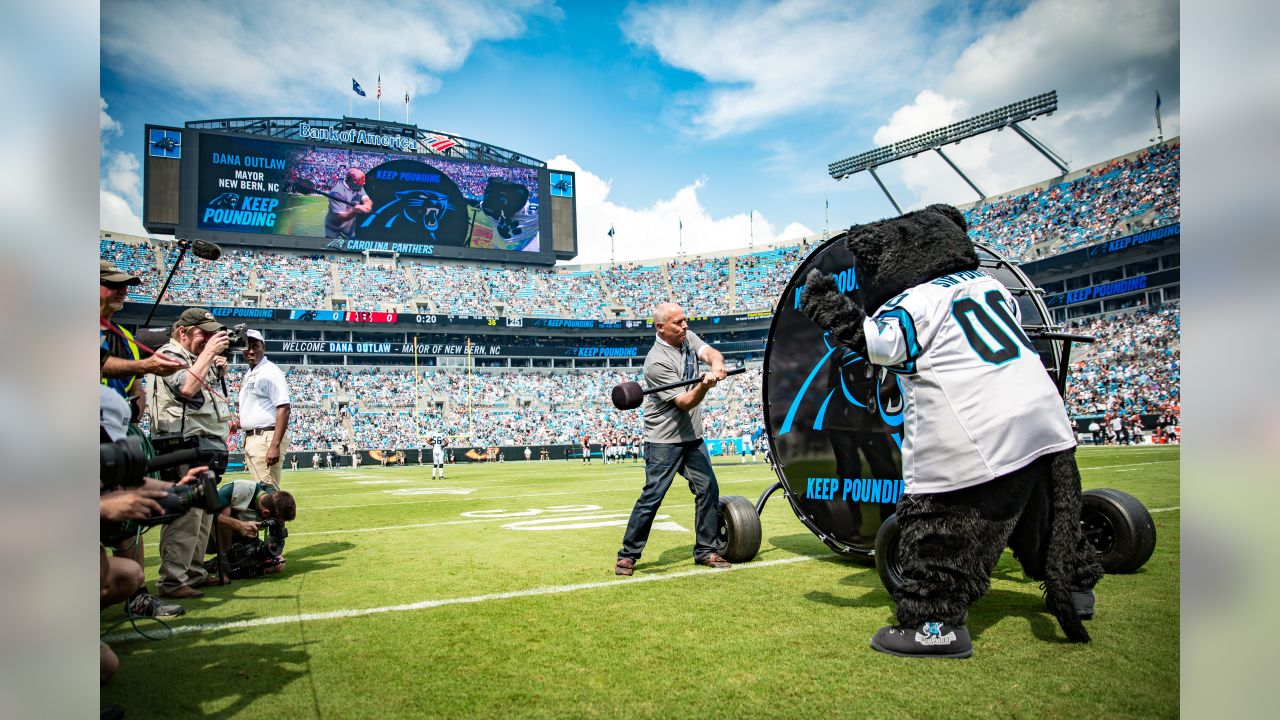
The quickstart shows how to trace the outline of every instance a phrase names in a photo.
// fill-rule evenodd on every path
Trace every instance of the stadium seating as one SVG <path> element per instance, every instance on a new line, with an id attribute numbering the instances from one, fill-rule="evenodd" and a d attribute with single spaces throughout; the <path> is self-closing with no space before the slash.
<path id="1" fill-rule="evenodd" d="M 1141 309 L 1131 313 L 1120 313 L 1070 325 L 1065 331 L 1096 337 L 1095 343 L 1081 346 L 1073 355 L 1066 397 L 1069 413 L 1073 416 L 1121 412 L 1126 417 L 1135 413 L 1177 417 L 1180 413 L 1180 312 L 1177 304 L 1156 309 Z"/>

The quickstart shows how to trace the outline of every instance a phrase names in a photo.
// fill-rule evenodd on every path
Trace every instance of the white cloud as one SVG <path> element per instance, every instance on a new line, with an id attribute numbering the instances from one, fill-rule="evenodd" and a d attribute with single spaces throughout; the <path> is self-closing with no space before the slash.
<path id="1" fill-rule="evenodd" d="M 144 237 L 148 235 L 139 216 L 121 196 L 104 189 L 100 189 L 100 214 L 99 227 L 103 230 Z"/>
<path id="2" fill-rule="evenodd" d="M 712 217 L 699 201 L 698 192 L 706 183 L 706 179 L 699 179 L 677 191 L 672 197 L 655 201 L 650 207 L 638 209 L 626 207 L 610 200 L 610 183 L 595 173 L 585 170 L 567 156 L 560 155 L 547 162 L 552 169 L 573 171 L 576 175 L 578 254 L 571 264 L 609 262 L 613 251 L 618 262 L 673 256 L 680 252 L 682 236 L 684 253 L 689 254 L 748 247 L 752 240 L 753 231 L 756 246 L 812 234 L 812 230 L 798 223 L 790 223 L 780 232 L 758 212 L 741 213 L 721 218 Z M 611 227 L 616 231 L 612 248 L 608 232 Z"/>
<path id="3" fill-rule="evenodd" d="M 147 235 L 140 218 L 141 194 L 140 162 L 136 156 L 129 153 L 114 151 L 106 154 L 100 186 L 100 229 L 141 236 Z"/>
<path id="4" fill-rule="evenodd" d="M 1076 169 L 1144 147 L 1154 135 L 1154 93 L 1161 91 L 1163 123 L 1166 138 L 1180 134 L 1178 106 L 1178 4 L 1173 0 L 1151 0 L 1117 4 L 1091 0 L 1039 0 L 1008 20 L 994 24 L 960 54 L 948 76 L 939 81 L 937 88 L 922 91 L 911 104 L 901 107 L 874 134 L 879 146 L 1050 90 L 1057 90 L 1059 111 L 1025 126 Z M 1052 177 L 1058 170 L 1013 132 L 990 133 L 943 149 L 987 194 L 998 194 Z M 936 154 L 930 154 L 893 164 L 890 176 L 906 184 L 915 197 L 909 201 L 898 198 L 904 209 L 936 201 L 971 202 L 978 197 Z"/>
<path id="5" fill-rule="evenodd" d="M 546 0 L 493 0 L 465 3 L 374 0 L 357 3 L 265 3 L 248 1 L 209 3 L 196 0 L 173 0 L 166 2 L 110 3 L 102 11 L 102 53 L 106 64 L 140 86 L 165 88 L 213 104 L 230 101 L 260 106 L 263 112 L 310 110 L 349 99 L 353 75 L 367 92 L 367 99 L 355 98 L 367 113 L 372 111 L 378 73 L 383 77 L 384 104 L 393 114 L 407 89 L 415 99 L 437 90 L 440 84 L 438 74 L 459 68 L 478 42 L 518 37 L 525 29 L 524 17 L 531 14 L 557 15 L 559 11 Z"/>
<path id="6" fill-rule="evenodd" d="M 934 58 L 953 56 L 958 50 L 957 34 L 965 25 L 945 23 L 925 31 L 931 3 L 914 1 L 868 5 L 837 0 L 806 0 L 775 3 L 747 2 L 724 5 L 701 3 L 631 6 L 623 19 L 623 30 L 631 42 L 652 48 L 665 63 L 700 74 L 712 87 L 694 102 L 696 109 L 690 122 L 710 138 L 753 129 L 767 122 L 806 111 L 857 108 L 866 111 L 867 98 L 897 91 L 907 80 L 917 79 Z"/>
<path id="7" fill-rule="evenodd" d="M 116 151 L 107 153 L 104 171 L 103 185 L 105 189 L 120 195 L 133 207 L 140 208 L 142 201 L 141 195 L 140 162 L 136 156 L 130 153 Z"/>
<path id="8" fill-rule="evenodd" d="M 120 136 L 123 134 L 123 130 L 119 122 L 110 117 L 106 110 L 108 106 L 105 100 L 100 95 L 100 134 Z"/>

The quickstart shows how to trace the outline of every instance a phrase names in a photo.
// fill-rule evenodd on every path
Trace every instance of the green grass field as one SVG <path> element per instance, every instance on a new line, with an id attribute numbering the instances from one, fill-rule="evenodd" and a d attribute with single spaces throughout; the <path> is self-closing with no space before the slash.
<path id="1" fill-rule="evenodd" d="M 764 540 L 757 560 L 719 571 L 692 565 L 692 497 L 682 482 L 673 485 L 634 578 L 616 578 L 611 571 L 627 516 L 644 480 L 640 464 L 604 465 L 562 461 L 452 466 L 445 481 L 432 481 L 429 467 L 285 472 L 283 484 L 299 498 L 299 517 L 290 527 L 285 575 L 236 582 L 188 602 L 171 638 L 149 642 L 120 627 L 108 639 L 121 658 L 121 670 L 102 693 L 102 702 L 122 704 L 131 717 L 453 717 L 763 718 L 1170 717 L 1179 713 L 1179 450 L 1175 447 L 1081 449 L 1079 456 L 1086 486 L 1127 490 L 1154 512 L 1159 538 L 1154 556 L 1137 574 L 1108 576 L 1099 587 L 1091 645 L 1070 645 L 1042 605 L 1038 584 L 1026 580 L 1007 551 L 995 573 L 991 592 L 970 610 L 975 657 L 962 661 L 930 661 L 883 656 L 867 646 L 872 632 L 892 620 L 891 603 L 874 570 L 837 558 L 797 521 L 781 493 L 772 498 L 762 517 Z M 774 481 L 767 467 L 728 460 L 716 466 L 722 494 L 755 498 Z M 155 531 L 148 536 L 148 580 L 155 578 Z M 104 629 L 120 618 L 119 606 L 102 611 Z M 164 629 L 150 620 L 142 627 L 153 635 Z"/>

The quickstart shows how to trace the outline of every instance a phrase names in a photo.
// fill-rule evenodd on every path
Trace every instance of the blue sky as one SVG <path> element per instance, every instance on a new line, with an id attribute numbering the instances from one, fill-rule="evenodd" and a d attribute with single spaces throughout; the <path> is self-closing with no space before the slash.
<path id="1" fill-rule="evenodd" d="M 376 117 L 374 93 L 379 72 L 383 83 L 382 117 L 404 120 L 403 94 L 410 91 L 412 123 L 504 146 L 579 173 L 579 262 L 608 261 L 611 250 L 607 230 L 615 226 L 617 260 L 674 255 L 681 236 L 686 253 L 748 246 L 823 230 L 826 200 L 832 230 L 892 214 L 892 208 L 866 173 L 836 183 L 825 172 L 829 162 L 1052 89 L 1059 91 L 1059 112 L 1028 126 L 1077 168 L 1141 147 L 1154 135 L 1153 98 L 1160 91 L 1165 136 L 1179 134 L 1178 5 L 1168 0 L 1135 0 L 1114 6 L 1093 0 L 1014 2 L 655 2 L 613 3 L 531 0 L 277 4 L 115 1 L 102 6 L 101 124 L 102 229 L 139 233 L 142 125 L 222 117 L 281 115 L 341 116 L 347 109 L 353 75 L 370 95 L 356 102 L 354 115 Z M 1046 179 L 1054 168 L 1010 132 L 967 141 L 947 153 L 990 194 Z M 977 196 L 935 156 L 891 164 L 879 173 L 904 208 L 940 201 L 967 203 Z"/>

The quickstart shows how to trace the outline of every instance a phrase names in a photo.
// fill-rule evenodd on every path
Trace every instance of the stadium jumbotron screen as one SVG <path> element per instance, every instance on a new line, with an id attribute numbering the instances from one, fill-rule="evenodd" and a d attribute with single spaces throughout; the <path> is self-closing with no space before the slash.
<path id="1" fill-rule="evenodd" d="M 433 155 L 411 155 L 350 148 L 331 147 L 202 131 L 198 144 L 198 178 L 195 190 L 195 228 L 204 232 L 266 234 L 323 240 L 310 246 L 349 252 L 376 250 L 415 255 L 465 257 L 477 255 L 476 250 L 535 255 L 550 251 L 541 229 L 538 168 L 456 161 Z"/>

